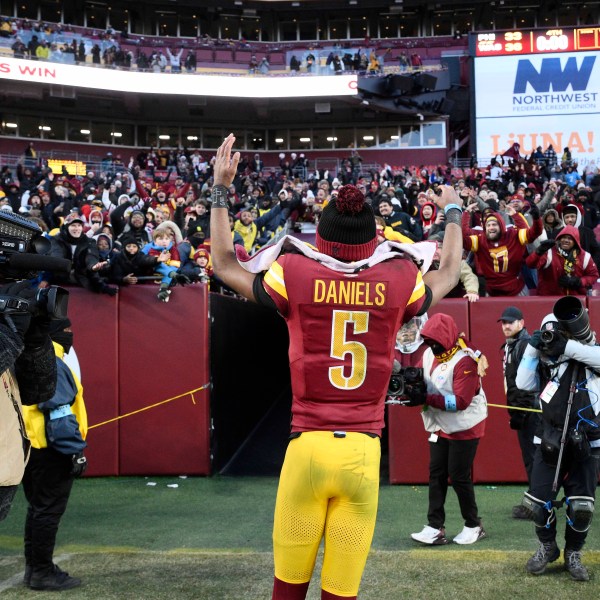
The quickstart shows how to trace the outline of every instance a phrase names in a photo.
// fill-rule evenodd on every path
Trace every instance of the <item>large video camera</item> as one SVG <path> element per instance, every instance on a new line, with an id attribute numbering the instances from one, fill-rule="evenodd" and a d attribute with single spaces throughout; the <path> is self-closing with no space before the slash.
<path id="1" fill-rule="evenodd" d="M 423 404 L 425 400 L 426 386 L 424 380 L 423 369 L 416 367 L 400 367 L 395 361 L 395 367 L 389 381 L 387 393 L 387 402 L 393 404 L 417 405 Z"/>
<path id="2" fill-rule="evenodd" d="M 0 210 L 0 276 L 4 281 L 34 278 L 39 271 L 70 273 L 71 261 L 61 258 L 46 256 L 50 249 L 50 241 L 42 235 L 42 231 L 36 223 L 10 212 Z M 36 290 L 31 299 L 18 296 L 0 295 L 0 313 L 5 314 L 28 312 L 34 316 L 46 316 L 52 319 L 63 319 L 67 317 L 68 291 L 60 287 L 52 286 Z"/>

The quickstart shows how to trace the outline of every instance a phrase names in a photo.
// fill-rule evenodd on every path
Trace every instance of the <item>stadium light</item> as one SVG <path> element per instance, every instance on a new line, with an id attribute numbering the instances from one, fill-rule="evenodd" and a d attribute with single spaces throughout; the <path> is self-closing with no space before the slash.
<path id="1" fill-rule="evenodd" d="M 196 141 L 198 140 L 198 136 L 188 135 L 186 139 L 189 141 Z"/>
<path id="2" fill-rule="evenodd" d="M 80 133 L 84 135 L 88 135 L 92 132 L 88 129 L 82 129 L 81 128 Z"/>
<path id="3" fill-rule="evenodd" d="M 311 138 L 309 137 L 303 137 L 299 138 L 299 141 L 302 142 L 306 143 L 311 141 Z"/>
<path id="4" fill-rule="evenodd" d="M 279 143 L 278 144 L 284 143 L 284 139 L 282 138 L 275 138 L 275 143 Z"/>
<path id="5" fill-rule="evenodd" d="M 6 128 L 17 128 L 17 124 L 16 123 L 8 122 L 4 124 Z"/>
<path id="6" fill-rule="evenodd" d="M 157 137 L 161 140 L 168 140 L 170 139 L 170 135 L 162 134 Z"/>
<path id="7" fill-rule="evenodd" d="M 118 138 L 122 137 L 122 133 L 120 132 L 111 132 L 111 136 Z"/>
<path id="8" fill-rule="evenodd" d="M 41 125 L 37 127 L 39 128 L 38 129 L 42 131 L 51 131 L 51 127 L 42 125 Z"/>
<path id="9" fill-rule="evenodd" d="M 361 138 L 365 141 L 372 141 L 374 140 L 374 136 L 370 135 L 366 135 Z"/>

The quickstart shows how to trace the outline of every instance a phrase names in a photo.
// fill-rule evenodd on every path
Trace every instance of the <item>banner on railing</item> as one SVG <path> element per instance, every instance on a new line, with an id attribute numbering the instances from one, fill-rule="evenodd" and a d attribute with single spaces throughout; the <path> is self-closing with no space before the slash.
<path id="1" fill-rule="evenodd" d="M 84 66 L 61 64 L 4 57 L 0 61 L 0 79 L 16 80 L 37 83 L 50 84 L 127 92 L 197 96 L 207 96 L 251 98 L 304 97 L 342 96 L 355 95 L 357 87 L 357 75 L 348 75 L 309 77 L 250 76 L 240 75 L 208 75 L 176 73 L 151 73 Z"/>

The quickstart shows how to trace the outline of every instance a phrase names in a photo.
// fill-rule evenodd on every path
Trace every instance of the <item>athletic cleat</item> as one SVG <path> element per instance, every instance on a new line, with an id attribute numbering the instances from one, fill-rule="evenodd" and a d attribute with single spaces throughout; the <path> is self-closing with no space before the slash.
<path id="1" fill-rule="evenodd" d="M 540 542 L 539 546 L 535 553 L 526 563 L 526 569 L 530 574 L 539 575 L 544 573 L 548 564 L 557 560 L 560 555 L 560 551 L 555 541 L 554 540 L 550 542 Z"/>
<path id="2" fill-rule="evenodd" d="M 411 538 L 421 543 L 429 545 L 444 545 L 449 543 L 449 542 L 445 535 L 445 528 L 436 529 L 426 525 L 421 532 L 411 534 Z"/>
<path id="3" fill-rule="evenodd" d="M 465 526 L 461 532 L 455 537 L 453 539 L 454 542 L 461 545 L 465 545 L 472 544 L 486 537 L 486 533 L 481 525 L 474 527 L 469 527 Z"/>
<path id="4" fill-rule="evenodd" d="M 524 506 L 520 504 L 516 505 L 512 508 L 512 518 L 517 519 L 527 520 L 531 520 L 531 511 Z"/>
<path id="5" fill-rule="evenodd" d="M 565 549 L 564 556 L 565 568 L 570 574 L 572 579 L 576 581 L 589 581 L 590 577 L 588 570 L 581 562 L 581 552 L 569 549 Z"/>
<path id="6" fill-rule="evenodd" d="M 157 297 L 160 301 L 164 302 L 168 302 L 170 297 L 170 291 L 166 290 L 160 290 L 157 295 Z"/>

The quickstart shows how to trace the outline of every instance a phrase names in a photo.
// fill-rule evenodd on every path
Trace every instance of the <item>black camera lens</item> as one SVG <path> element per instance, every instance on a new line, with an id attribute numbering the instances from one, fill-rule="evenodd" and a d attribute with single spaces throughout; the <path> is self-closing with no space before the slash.
<path id="1" fill-rule="evenodd" d="M 551 330 L 543 330 L 541 334 L 541 339 L 545 344 L 549 344 L 552 343 L 555 337 L 555 332 Z"/>
<path id="2" fill-rule="evenodd" d="M 404 388 L 404 380 L 402 375 L 392 375 L 389 382 L 387 394 L 390 396 L 398 396 L 403 394 Z"/>

